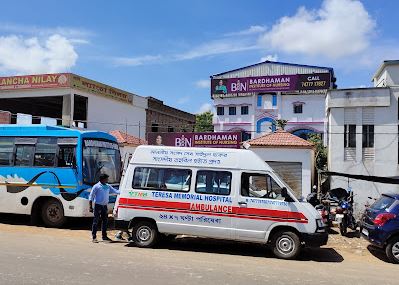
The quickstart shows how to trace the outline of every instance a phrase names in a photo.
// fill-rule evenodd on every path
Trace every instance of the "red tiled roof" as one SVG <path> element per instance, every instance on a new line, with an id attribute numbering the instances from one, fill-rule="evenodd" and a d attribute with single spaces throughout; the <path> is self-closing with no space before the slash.
<path id="1" fill-rule="evenodd" d="M 110 132 L 108 132 L 116 138 L 119 144 L 127 145 L 132 146 L 146 145 L 148 143 L 144 140 L 128 134 L 119 130 L 115 130 Z"/>
<path id="2" fill-rule="evenodd" d="M 264 135 L 260 137 L 247 141 L 251 146 L 260 147 L 277 147 L 300 148 L 313 148 L 313 144 L 301 138 L 283 130 L 277 130 L 276 132 Z"/>

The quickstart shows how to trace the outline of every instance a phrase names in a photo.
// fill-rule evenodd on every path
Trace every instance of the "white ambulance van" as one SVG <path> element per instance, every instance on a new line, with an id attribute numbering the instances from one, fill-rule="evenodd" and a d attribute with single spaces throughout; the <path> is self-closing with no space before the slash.
<path id="1" fill-rule="evenodd" d="M 201 237 L 261 243 L 270 245 L 278 258 L 295 259 L 303 246 L 319 247 L 327 243 L 328 235 L 319 213 L 308 203 L 299 201 L 291 193 L 290 189 L 266 163 L 250 150 L 236 149 L 190 148 L 155 146 L 139 146 L 134 153 L 120 187 L 121 191 L 114 208 L 115 223 L 131 234 L 131 238 L 138 247 L 153 247 L 159 239 L 182 234 Z"/>

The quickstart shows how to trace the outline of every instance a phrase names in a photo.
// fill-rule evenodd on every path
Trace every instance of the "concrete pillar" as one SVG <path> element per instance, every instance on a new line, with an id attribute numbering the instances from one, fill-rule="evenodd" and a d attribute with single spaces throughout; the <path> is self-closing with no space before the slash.
<path id="1" fill-rule="evenodd" d="M 71 127 L 73 123 L 73 94 L 63 95 L 62 115 L 62 125 L 66 127 Z"/>
<path id="2" fill-rule="evenodd" d="M 356 109 L 356 162 L 361 163 L 363 159 L 362 146 L 362 138 L 363 140 L 362 131 L 362 109 L 363 108 L 359 107 L 357 108 Z"/>

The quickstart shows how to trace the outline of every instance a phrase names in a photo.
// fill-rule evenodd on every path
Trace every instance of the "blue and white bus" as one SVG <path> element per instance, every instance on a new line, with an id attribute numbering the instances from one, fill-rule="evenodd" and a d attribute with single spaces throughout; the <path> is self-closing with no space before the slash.
<path id="1" fill-rule="evenodd" d="M 100 174 L 105 173 L 109 175 L 109 183 L 115 187 L 119 187 L 121 171 L 121 161 L 119 147 L 115 138 L 107 133 L 94 131 L 83 131 L 52 126 L 36 125 L 27 126 L 7 125 L 0 125 L 0 213 L 31 214 L 33 218 L 41 218 L 45 225 L 51 227 L 60 227 L 65 222 L 67 217 L 87 217 L 92 215 L 89 211 L 88 197 L 92 186 L 97 182 Z M 115 201 L 115 197 L 110 197 L 111 204 Z"/>

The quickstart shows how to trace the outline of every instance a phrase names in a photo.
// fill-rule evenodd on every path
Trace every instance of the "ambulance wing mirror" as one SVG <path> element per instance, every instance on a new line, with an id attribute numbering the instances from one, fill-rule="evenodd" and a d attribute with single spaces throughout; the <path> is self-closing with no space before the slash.
<path id="1" fill-rule="evenodd" d="M 281 190 L 281 195 L 284 199 L 284 201 L 289 202 L 293 202 L 293 200 L 289 193 L 288 192 L 287 188 L 285 187 L 284 186 Z"/>

